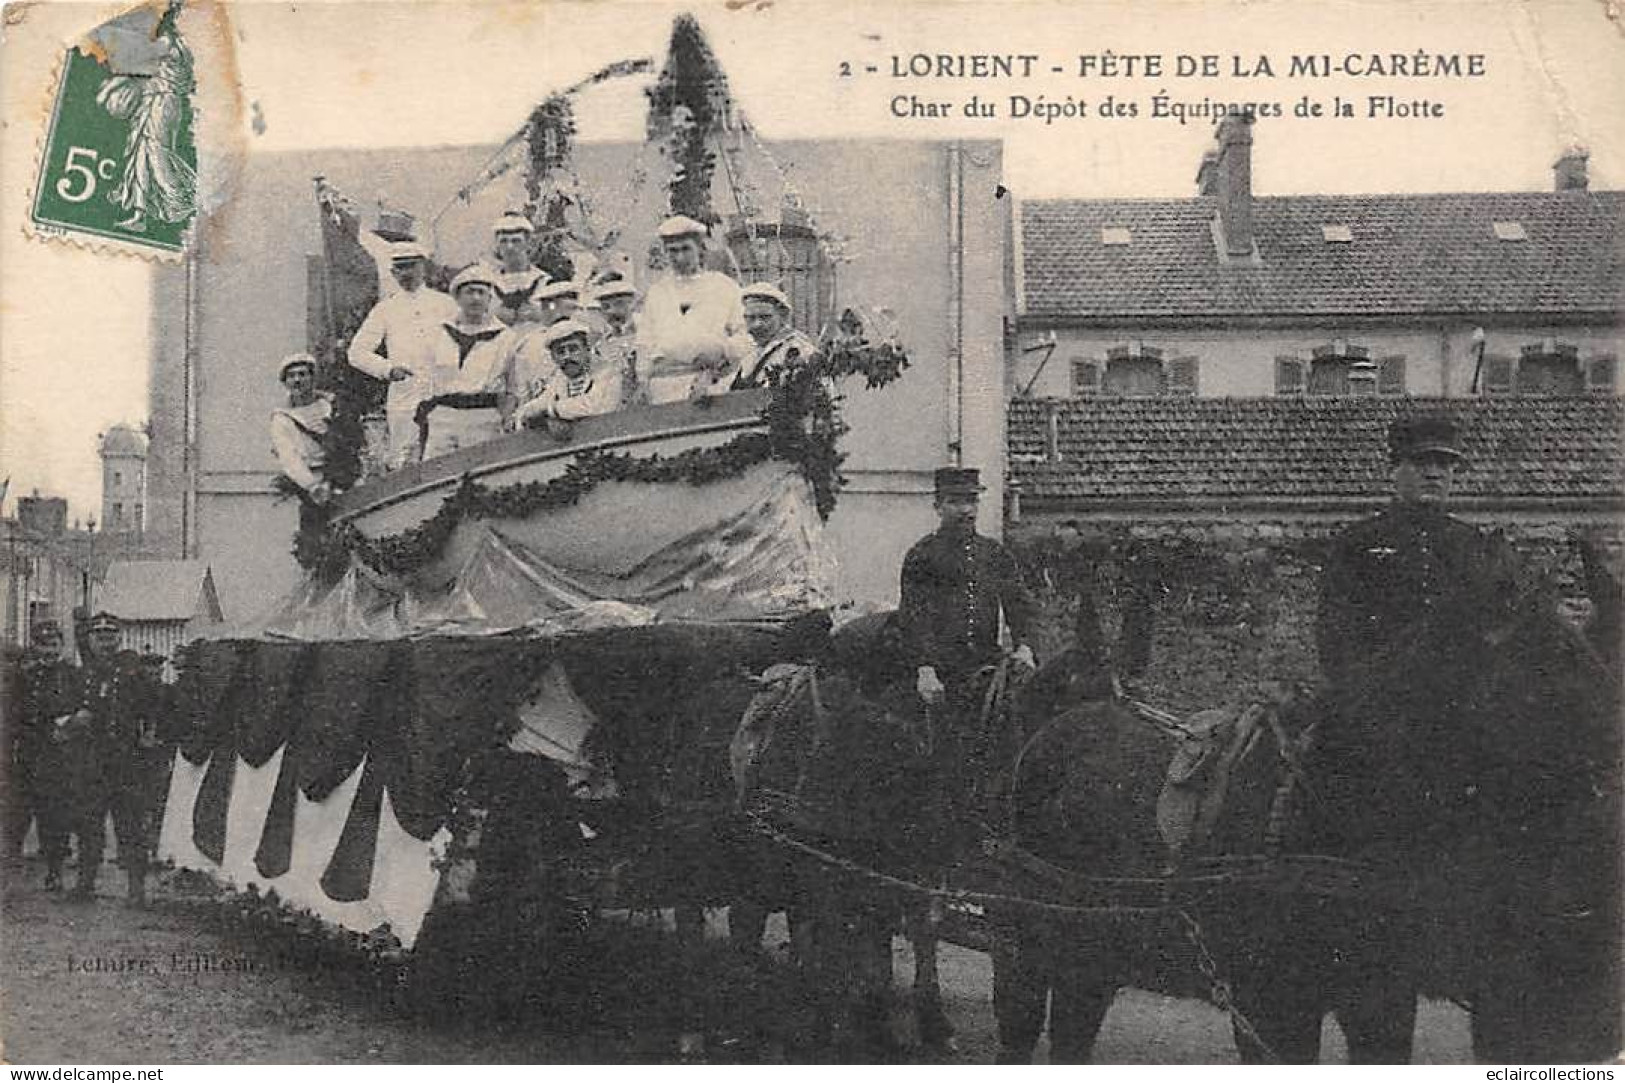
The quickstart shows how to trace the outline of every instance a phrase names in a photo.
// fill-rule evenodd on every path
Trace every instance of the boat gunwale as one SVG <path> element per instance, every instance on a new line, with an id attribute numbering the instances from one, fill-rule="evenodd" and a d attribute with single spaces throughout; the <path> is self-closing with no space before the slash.
<path id="1" fill-rule="evenodd" d="M 746 390 L 711 398 L 704 407 L 687 401 L 639 407 L 570 423 L 608 430 L 601 436 L 563 439 L 541 429 L 511 434 L 431 460 L 410 465 L 335 497 L 332 523 L 346 523 L 468 479 L 579 454 L 688 436 L 699 436 L 732 430 L 746 431 L 764 426 L 769 391 Z M 625 421 L 653 421 L 648 427 L 628 431 Z M 511 446 L 513 451 L 495 458 L 489 452 Z M 704 423 L 676 424 L 678 418 L 702 419 Z"/>

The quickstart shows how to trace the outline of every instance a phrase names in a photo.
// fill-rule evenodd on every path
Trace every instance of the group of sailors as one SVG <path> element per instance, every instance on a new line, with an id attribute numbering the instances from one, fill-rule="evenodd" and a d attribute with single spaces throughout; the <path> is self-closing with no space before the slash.
<path id="1" fill-rule="evenodd" d="M 668 218 L 658 230 L 668 269 L 640 298 L 632 282 L 615 270 L 588 279 L 551 281 L 532 261 L 533 226 L 525 216 L 509 213 L 493 224 L 493 260 L 461 269 L 445 294 L 427 286 L 428 252 L 414 241 L 397 242 L 388 253 L 397 290 L 376 303 L 349 344 L 347 360 L 356 369 L 387 383 L 385 471 L 478 444 L 507 432 L 565 423 L 631 406 L 697 399 L 769 385 L 794 366 L 811 362 L 816 343 L 792 326 L 791 300 L 773 283 L 740 286 L 731 276 L 705 268 L 708 228 L 686 215 Z M 333 398 L 316 388 L 316 361 L 302 352 L 282 359 L 277 373 L 289 400 L 272 414 L 271 441 L 284 475 L 316 504 L 325 503 L 332 491 L 322 472 Z"/>

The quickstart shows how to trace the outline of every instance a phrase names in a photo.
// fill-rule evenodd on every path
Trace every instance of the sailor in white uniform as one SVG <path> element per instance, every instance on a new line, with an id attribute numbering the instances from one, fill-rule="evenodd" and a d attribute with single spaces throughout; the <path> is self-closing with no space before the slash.
<path id="1" fill-rule="evenodd" d="M 522 215 L 510 212 L 496 221 L 493 226 L 497 300 L 496 315 L 505 323 L 513 325 L 533 317 L 528 310 L 539 287 L 548 284 L 548 274 L 532 264 L 531 251 L 534 230 L 530 221 Z"/>
<path id="2" fill-rule="evenodd" d="M 756 345 L 755 354 L 732 376 L 731 387 L 736 390 L 771 386 L 792 370 L 811 363 L 817 350 L 817 343 L 791 325 L 792 308 L 788 297 L 773 284 L 756 282 L 742 291 L 747 329 Z"/>
<path id="3" fill-rule="evenodd" d="M 459 310 L 455 317 L 441 322 L 432 368 L 433 394 L 418 409 L 427 427 L 424 456 L 428 458 L 481 443 L 501 434 L 507 375 L 518 335 L 495 317 L 496 272 L 480 263 L 461 270 L 451 283 L 451 292 Z"/>
<path id="4" fill-rule="evenodd" d="M 597 370 L 609 378 L 620 379 L 622 406 L 645 401 L 645 393 L 639 382 L 637 367 L 637 334 L 633 315 L 637 300 L 636 288 L 623 278 L 599 285 L 594 291 L 594 299 L 603 322 L 603 330 L 596 340 Z"/>
<path id="5" fill-rule="evenodd" d="M 333 411 L 333 397 L 315 389 L 316 361 L 309 353 L 295 353 L 279 361 L 278 376 L 288 393 L 288 404 L 273 409 L 269 427 L 272 447 L 282 474 L 301 490 L 312 504 L 325 504 L 332 495 L 332 487 L 322 474 L 326 459 L 325 441 Z"/>
<path id="6" fill-rule="evenodd" d="M 638 322 L 639 362 L 651 402 L 660 403 L 725 392 L 730 386 L 717 380 L 720 374 L 740 366 L 756 352 L 746 329 L 739 285 L 726 275 L 702 269 L 707 228 L 696 220 L 679 215 L 664 222 L 658 231 L 671 271 L 649 287 Z"/>
<path id="7" fill-rule="evenodd" d="M 450 297 L 425 285 L 428 258 L 426 250 L 414 242 L 400 242 L 391 249 L 391 271 L 400 289 L 377 302 L 353 338 L 348 351 L 348 363 L 364 373 L 390 383 L 386 403 L 389 443 L 385 466 L 391 469 L 415 458 L 418 444 L 414 413 L 419 403 L 430 393 L 434 345 L 443 321 L 456 317 L 457 306 Z"/>
<path id="8" fill-rule="evenodd" d="M 516 416 L 519 423 L 531 427 L 545 425 L 548 420 L 571 421 L 612 412 L 620 406 L 621 381 L 614 376 L 594 367 L 591 330 L 586 324 L 573 320 L 565 320 L 550 326 L 543 335 L 558 370 L 542 393 L 519 407 Z"/>
<path id="9" fill-rule="evenodd" d="M 577 318 L 581 305 L 580 285 L 573 280 L 561 280 L 545 284 L 536 291 L 534 299 L 538 312 L 538 321 L 545 327 L 566 319 Z"/>

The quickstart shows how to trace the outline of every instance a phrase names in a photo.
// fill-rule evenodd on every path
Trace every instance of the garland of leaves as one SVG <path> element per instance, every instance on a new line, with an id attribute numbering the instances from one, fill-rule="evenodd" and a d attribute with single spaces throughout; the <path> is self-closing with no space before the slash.
<path id="1" fill-rule="evenodd" d="M 536 228 L 531 256 L 532 263 L 554 279 L 567 279 L 573 276 L 573 263 L 563 245 L 567 227 L 565 212 L 571 201 L 565 193 L 556 189 L 543 195 L 546 181 L 554 172 L 567 166 L 573 154 L 576 127 L 572 100 L 570 94 L 555 94 L 536 107 L 527 121 L 525 132 L 529 158 L 526 179 L 527 202 L 523 211 Z"/>
<path id="2" fill-rule="evenodd" d="M 563 474 L 546 482 L 523 483 L 492 489 L 467 478 L 432 517 L 419 526 L 392 536 L 370 539 L 348 525 L 336 533 L 329 532 L 330 545 L 324 548 L 320 565 L 330 567 L 333 546 L 356 556 L 378 572 L 408 575 L 437 559 L 459 524 L 468 519 L 521 518 L 574 505 L 604 482 L 629 481 L 652 483 L 685 482 L 698 485 L 735 476 L 772 456 L 767 436 L 751 432 L 718 447 L 691 450 L 669 458 L 656 455 L 640 459 L 624 453 L 584 452 L 568 464 Z"/>
<path id="3" fill-rule="evenodd" d="M 724 109 L 729 99 L 726 79 L 695 18 L 684 13 L 674 23 L 667 60 L 656 84 L 647 91 L 650 101 L 648 136 L 650 142 L 664 141 L 675 170 L 669 183 L 669 205 L 672 215 L 685 215 L 712 226 L 719 220 L 711 204 L 711 188 L 717 157 L 707 146 L 707 138 L 720 121 L 719 105 Z"/>
<path id="4" fill-rule="evenodd" d="M 274 888 L 262 892 L 252 884 L 240 891 L 193 869 L 177 869 L 163 881 L 164 901 L 211 913 L 222 922 L 243 931 L 254 941 L 259 962 L 265 965 L 341 970 L 359 967 L 371 971 L 381 989 L 392 985 L 408 953 L 386 922 L 366 933 L 340 927 L 279 896 Z"/>
<path id="5" fill-rule="evenodd" d="M 457 527 L 467 519 L 520 518 L 572 506 L 605 482 L 682 483 L 701 485 L 738 476 L 769 458 L 796 464 L 811 486 L 819 515 L 827 519 L 846 480 L 839 470 L 845 458 L 838 442 L 849 429 L 840 415 L 840 398 L 831 390 L 836 380 L 861 374 L 870 389 L 883 387 L 898 378 L 910 363 L 906 351 L 893 337 L 881 335 L 871 343 L 863 318 L 849 308 L 836 322 L 817 352 L 804 364 L 775 380 L 765 417 L 768 432 L 747 432 L 718 447 L 690 449 L 671 457 L 590 450 L 579 453 L 555 479 L 490 488 L 467 477 L 428 521 L 399 534 L 369 539 L 353 526 L 324 527 L 314 535 L 303 530 L 296 540 L 295 555 L 301 565 L 328 580 L 346 572 L 352 554 L 376 571 L 406 576 L 438 560 Z"/>

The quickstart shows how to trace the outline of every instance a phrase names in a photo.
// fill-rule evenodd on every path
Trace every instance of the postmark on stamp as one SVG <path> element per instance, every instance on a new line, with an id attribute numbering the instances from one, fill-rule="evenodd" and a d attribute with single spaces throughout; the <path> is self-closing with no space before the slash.
<path id="1" fill-rule="evenodd" d="M 197 157 L 192 96 L 195 88 L 192 54 L 178 32 L 179 0 L 134 9 L 94 29 L 65 55 L 40 154 L 39 170 L 29 216 L 35 235 L 89 240 L 106 246 L 160 256 L 182 252 L 198 210 Z"/>

